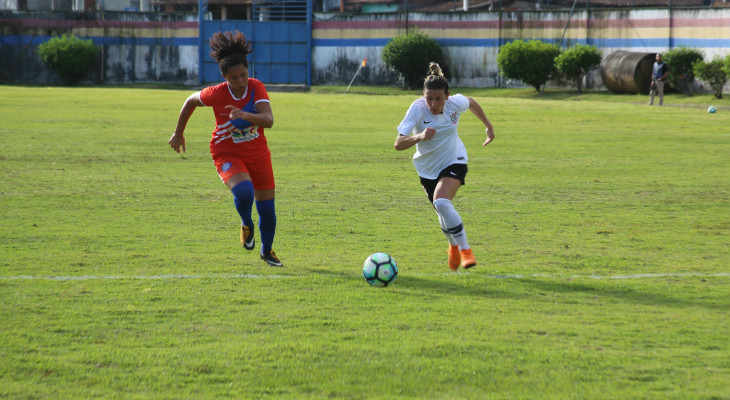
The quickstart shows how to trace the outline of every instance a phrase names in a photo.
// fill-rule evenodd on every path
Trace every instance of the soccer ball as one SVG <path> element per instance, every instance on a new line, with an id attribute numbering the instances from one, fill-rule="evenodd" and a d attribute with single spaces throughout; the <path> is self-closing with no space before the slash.
<path id="1" fill-rule="evenodd" d="M 380 287 L 384 287 L 396 280 L 398 273 L 398 269 L 396 261 L 389 255 L 385 253 L 380 252 L 370 255 L 365 261 L 363 267 L 363 275 L 366 280 L 371 286 Z"/>
<path id="2" fill-rule="evenodd" d="M 714 106 L 710 106 L 707 110 L 708 113 L 714 113 L 716 112 L 716 108 Z"/>

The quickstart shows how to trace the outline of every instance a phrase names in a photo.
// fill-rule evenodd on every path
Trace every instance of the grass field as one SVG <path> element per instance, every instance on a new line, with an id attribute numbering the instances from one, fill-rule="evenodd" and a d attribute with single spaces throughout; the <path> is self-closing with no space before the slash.
<path id="1" fill-rule="evenodd" d="M 496 141 L 482 149 L 484 133 L 477 118 L 465 114 L 459 128 L 470 156 L 468 181 L 455 200 L 480 265 L 466 273 L 450 273 L 446 264 L 447 244 L 411 164 L 412 151 L 397 152 L 392 148 L 397 125 L 418 94 L 391 89 L 320 87 L 305 93 L 270 92 L 276 125 L 267 131 L 277 180 L 277 234 L 274 248 L 287 267 L 271 268 L 241 248 L 231 195 L 218 179 L 207 148 L 213 121 L 210 109 L 198 109 L 187 127 L 187 154 L 175 154 L 167 145 L 182 103 L 192 90 L 113 88 L 63 88 L 0 86 L 0 398 L 238 399 L 242 398 L 579 399 L 730 399 L 730 99 L 668 96 L 666 107 L 647 107 L 645 97 L 550 91 L 540 97 L 530 90 L 463 90 L 482 104 L 496 129 Z M 374 251 L 388 252 L 398 261 L 401 273 L 392 287 L 370 288 L 361 277 L 362 261 Z M 716 115 L 704 111 L 710 103 L 719 108 Z"/>

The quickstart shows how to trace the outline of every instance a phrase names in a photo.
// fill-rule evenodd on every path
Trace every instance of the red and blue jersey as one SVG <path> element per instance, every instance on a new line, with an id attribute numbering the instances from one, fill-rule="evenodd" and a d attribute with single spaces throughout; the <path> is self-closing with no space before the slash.
<path id="1" fill-rule="evenodd" d="M 268 94 L 263 83 L 256 79 L 249 78 L 246 91 L 241 98 L 237 98 L 230 89 L 226 81 L 215 86 L 207 87 L 200 92 L 200 101 L 206 106 L 212 107 L 215 116 L 216 126 L 212 134 L 210 145 L 212 154 L 224 151 L 243 151 L 248 154 L 255 154 L 269 151 L 264 133 L 264 128 L 254 125 L 247 121 L 230 119 L 230 110 L 225 107 L 231 105 L 252 113 L 256 113 L 256 104 L 262 102 L 269 102 Z"/>

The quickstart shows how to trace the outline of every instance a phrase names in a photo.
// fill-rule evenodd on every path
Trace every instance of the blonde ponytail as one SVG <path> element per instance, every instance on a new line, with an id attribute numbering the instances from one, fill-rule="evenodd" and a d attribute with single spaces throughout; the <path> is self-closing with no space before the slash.
<path id="1" fill-rule="evenodd" d="M 429 62 L 429 72 L 424 82 L 424 90 L 439 90 L 443 89 L 447 94 L 449 91 L 449 85 L 447 80 L 445 77 L 439 64 L 435 62 Z"/>
<path id="2" fill-rule="evenodd" d="M 438 63 L 434 62 L 430 62 L 429 65 L 429 72 L 430 70 L 429 76 L 444 77 L 441 68 Z"/>

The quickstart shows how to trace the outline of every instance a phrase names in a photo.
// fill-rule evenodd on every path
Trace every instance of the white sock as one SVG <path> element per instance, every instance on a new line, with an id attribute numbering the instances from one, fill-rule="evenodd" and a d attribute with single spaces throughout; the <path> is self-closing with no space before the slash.
<path id="1" fill-rule="evenodd" d="M 458 245 L 452 234 L 450 233 L 442 216 L 437 212 L 438 217 L 441 228 L 448 241 L 451 246 L 455 246 Z"/>
<path id="2" fill-rule="evenodd" d="M 453 206 L 451 200 L 439 198 L 432 202 L 440 217 L 443 221 L 442 226 L 445 226 L 448 231 L 459 246 L 461 250 L 466 250 L 470 248 L 468 244 L 466 233 L 460 216 Z"/>

